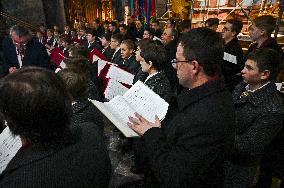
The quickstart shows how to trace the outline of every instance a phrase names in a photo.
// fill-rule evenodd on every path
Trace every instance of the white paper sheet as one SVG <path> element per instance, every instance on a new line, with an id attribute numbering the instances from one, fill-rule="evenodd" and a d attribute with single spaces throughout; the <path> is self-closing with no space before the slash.
<path id="1" fill-rule="evenodd" d="M 130 85 L 132 85 L 134 77 L 134 75 L 126 71 L 115 66 L 111 65 L 111 66 L 106 76 L 108 78 L 110 78 L 117 81 Z"/>
<path id="2" fill-rule="evenodd" d="M 22 144 L 20 137 L 16 136 L 14 137 L 10 131 L 8 127 L 6 127 L 0 135 L 0 174 L 4 171 L 8 164 L 16 154 L 20 148 L 21 148 Z"/>
<path id="3" fill-rule="evenodd" d="M 107 98 L 109 100 L 113 99 L 115 96 L 120 95 L 124 95 L 128 90 L 128 88 L 123 85 L 119 82 L 115 80 L 111 79 L 110 79 L 108 83 L 107 87 L 104 93 L 106 99 Z"/>
<path id="4" fill-rule="evenodd" d="M 237 61 L 236 56 L 233 55 L 228 53 L 224 52 L 224 56 L 223 59 L 231 63 L 236 64 L 237 64 Z"/>

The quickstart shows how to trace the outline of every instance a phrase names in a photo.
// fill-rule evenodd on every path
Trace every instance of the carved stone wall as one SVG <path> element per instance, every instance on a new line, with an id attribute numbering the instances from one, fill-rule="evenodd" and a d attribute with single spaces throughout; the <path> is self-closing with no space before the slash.
<path id="1" fill-rule="evenodd" d="M 34 24 L 44 23 L 46 22 L 44 12 L 43 5 L 42 1 L 38 0 L 1 0 L 1 2 L 3 10 L 11 15 L 16 17 L 22 20 L 27 21 Z M 9 25 L 14 24 L 13 21 L 8 20 L 8 23 Z"/>

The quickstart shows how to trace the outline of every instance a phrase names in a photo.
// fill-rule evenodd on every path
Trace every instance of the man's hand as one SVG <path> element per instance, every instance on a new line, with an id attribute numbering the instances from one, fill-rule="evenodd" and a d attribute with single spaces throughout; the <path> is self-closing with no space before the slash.
<path id="1" fill-rule="evenodd" d="M 137 113 L 135 113 L 135 117 L 137 118 L 132 117 L 128 117 L 130 122 L 127 123 L 129 127 L 135 131 L 137 133 L 142 136 L 145 132 L 151 128 L 156 127 L 161 128 L 161 123 L 157 115 L 155 117 L 155 123 L 150 122 L 143 117 Z"/>
<path id="2" fill-rule="evenodd" d="M 12 73 L 16 71 L 18 69 L 15 67 L 10 67 L 9 69 L 9 73 Z"/>

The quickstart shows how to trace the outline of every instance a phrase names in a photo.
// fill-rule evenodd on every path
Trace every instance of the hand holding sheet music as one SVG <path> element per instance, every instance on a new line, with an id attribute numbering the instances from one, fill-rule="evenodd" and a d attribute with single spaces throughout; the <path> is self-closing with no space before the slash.
<path id="1" fill-rule="evenodd" d="M 127 137 L 131 137 L 138 136 L 138 134 L 128 127 L 127 122 L 129 121 L 128 116 L 134 116 L 135 111 L 151 122 L 155 122 L 156 118 L 155 116 L 156 114 L 159 120 L 164 119 L 168 109 L 168 103 L 142 83 L 142 82 L 138 81 L 122 96 L 119 95 L 113 98 L 110 102 L 102 103 L 97 101 L 91 100 L 91 101 L 110 121 Z"/>

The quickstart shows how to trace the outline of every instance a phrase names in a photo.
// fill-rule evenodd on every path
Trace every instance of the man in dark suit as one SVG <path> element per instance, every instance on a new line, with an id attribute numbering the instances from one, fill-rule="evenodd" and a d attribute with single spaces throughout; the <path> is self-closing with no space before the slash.
<path id="1" fill-rule="evenodd" d="M 96 125 L 90 122 L 77 125 L 72 129 L 70 124 L 72 111 L 70 95 L 67 91 L 63 81 L 53 72 L 42 68 L 30 67 L 18 71 L 5 77 L 1 82 L 0 87 L 0 111 L 6 121 L 11 133 L 21 138 L 22 146 L 7 166 L 0 176 L 0 187 L 12 188 L 63 187 L 83 187 L 87 188 L 91 187 L 104 188 L 108 187 L 108 183 L 110 178 L 111 166 L 104 142 L 103 136 Z"/>
<path id="2" fill-rule="evenodd" d="M 48 67 L 50 58 L 47 53 L 45 46 L 38 42 L 33 40 L 29 31 L 25 28 L 21 26 L 16 25 L 10 28 L 10 37 L 5 38 L 2 43 L 3 47 L 3 60 L 4 62 L 3 67 L 3 71 L 5 75 L 13 72 L 17 69 L 21 68 L 23 66 L 31 66 Z"/>
<path id="3" fill-rule="evenodd" d="M 223 169 L 223 158 L 228 149 L 231 138 L 231 130 L 234 124 L 234 108 L 230 94 L 225 88 L 225 84 L 218 76 L 220 63 L 223 58 L 223 41 L 219 34 L 207 28 L 198 28 L 193 30 L 183 36 L 178 46 L 176 56 L 177 62 L 177 74 L 179 79 L 179 83 L 185 88 L 180 94 L 177 99 L 177 107 L 171 105 L 166 118 L 162 125 L 158 117 L 154 123 L 150 122 L 137 113 L 135 118 L 130 117 L 129 127 L 142 136 L 142 140 L 149 165 L 150 168 L 144 170 L 146 187 L 188 187 L 217 188 L 222 187 Z"/>

